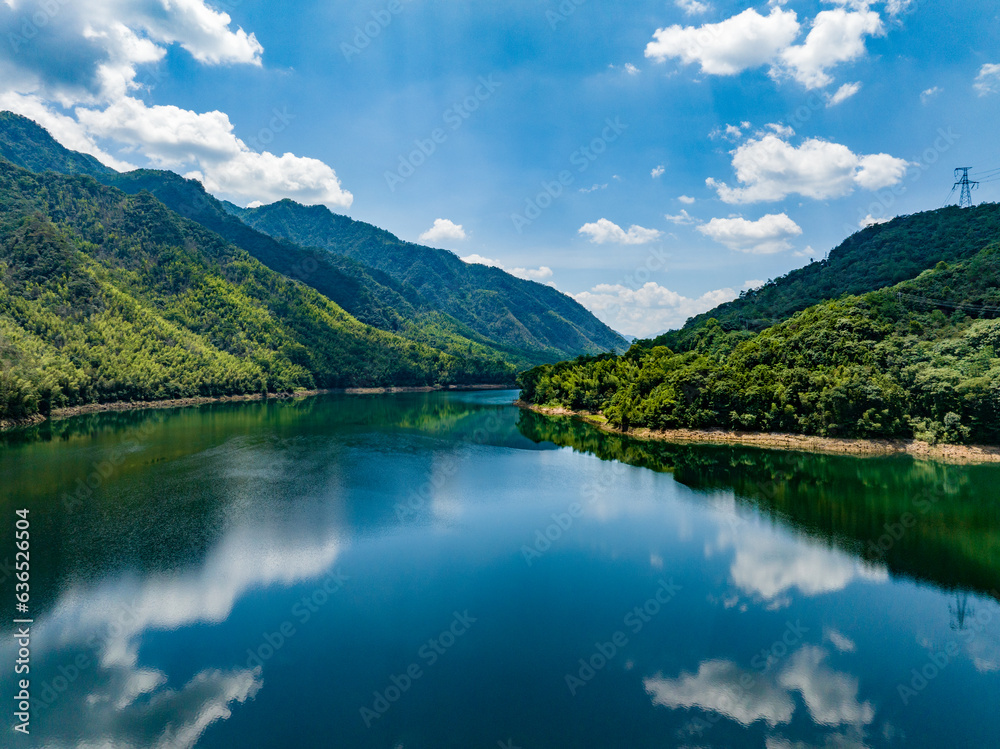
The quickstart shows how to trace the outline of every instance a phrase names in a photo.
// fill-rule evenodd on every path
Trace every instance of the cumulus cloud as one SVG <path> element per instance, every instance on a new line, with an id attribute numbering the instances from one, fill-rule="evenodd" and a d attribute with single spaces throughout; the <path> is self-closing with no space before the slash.
<path id="1" fill-rule="evenodd" d="M 748 9 L 737 15 L 718 23 L 696 27 L 675 25 L 656 30 L 645 51 L 646 57 L 661 62 L 675 57 L 685 64 L 698 64 L 704 73 L 715 75 L 733 75 L 747 69 L 771 63 L 798 36 L 800 29 L 795 12 L 776 7 L 767 16 L 763 16 L 753 9 Z"/>
<path id="2" fill-rule="evenodd" d="M 973 86 L 980 96 L 985 96 L 1000 91 L 1000 64 L 984 64 L 980 69 L 974 82 Z"/>
<path id="3" fill-rule="evenodd" d="M 862 85 L 859 81 L 852 83 L 846 83 L 839 87 L 837 91 L 828 97 L 827 104 L 828 107 L 835 106 L 847 100 L 855 95 L 861 90 Z"/>
<path id="4" fill-rule="evenodd" d="M 499 261 L 476 254 L 459 258 L 463 261 L 470 264 L 479 264 L 498 268 L 514 276 L 524 280 L 541 281 L 552 277 L 553 273 L 552 268 L 545 266 L 541 266 L 535 269 L 519 267 L 507 268 Z"/>
<path id="5" fill-rule="evenodd" d="M 648 282 L 638 289 L 630 288 L 620 284 L 600 284 L 587 291 L 571 295 L 577 301 L 614 329 L 641 337 L 650 337 L 669 329 L 679 328 L 689 318 L 736 298 L 739 294 L 731 288 L 717 289 L 706 293 L 697 298 L 689 298 L 653 282 Z"/>
<path id="6" fill-rule="evenodd" d="M 910 162 L 885 154 L 862 155 L 853 153 L 847 146 L 814 138 L 805 141 L 798 147 L 792 145 L 777 132 L 749 139 L 732 152 L 732 162 L 740 187 L 731 187 L 710 177 L 705 184 L 715 189 L 722 200 L 731 204 L 778 201 L 794 193 L 814 199 L 823 199 L 846 196 L 858 187 L 875 190 L 897 184 L 905 175 Z"/>
<path id="7" fill-rule="evenodd" d="M 826 70 L 841 63 L 854 61 L 866 53 L 865 40 L 867 36 L 880 36 L 884 34 L 884 29 L 879 13 L 866 9 L 854 11 L 837 8 L 820 12 L 813 21 L 812 27 L 803 44 L 789 47 L 781 51 L 779 69 L 783 69 L 808 89 L 827 87 L 833 80 Z"/>
<path id="8" fill-rule="evenodd" d="M 444 242 L 465 240 L 467 237 L 462 225 L 456 224 L 448 219 L 438 218 L 434 222 L 432 227 L 419 236 L 419 240 L 427 242 L 435 242 L 439 243 Z"/>
<path id="9" fill-rule="evenodd" d="M 199 0 L 179 0 L 172 2 L 97 0 L 84 4 L 48 3 L 37 0 L 0 3 L 0 35 L 12 42 L 0 48 L 0 105 L 40 122 L 65 146 L 88 153 L 115 169 L 126 170 L 134 167 L 114 154 L 113 149 L 147 159 L 151 166 L 171 169 L 202 181 L 209 191 L 239 200 L 275 200 L 288 197 L 307 203 L 322 203 L 339 209 L 350 206 L 354 197 L 342 188 L 333 169 L 319 160 L 259 151 L 237 137 L 227 115 L 220 112 L 199 113 L 172 106 L 149 106 L 133 95 L 143 87 L 140 69 L 162 61 L 171 45 L 179 46 L 201 65 L 262 65 L 263 48 L 253 33 L 232 26 L 231 17 Z M 46 20 L 29 41 L 23 34 L 24 18 Z M 271 128 L 283 129 L 293 117 L 277 113 Z"/>
<path id="10" fill-rule="evenodd" d="M 693 707 L 723 715 L 745 726 L 761 720 L 772 726 L 790 722 L 795 708 L 794 701 L 787 691 L 777 686 L 770 680 L 726 660 L 711 660 L 700 663 L 697 673 L 683 673 L 677 678 L 650 677 L 644 680 L 643 684 L 653 703 L 673 709 Z"/>
<path id="11" fill-rule="evenodd" d="M 695 202 L 695 198 L 685 195 L 678 196 L 678 200 L 682 203 L 689 205 L 693 204 Z"/>
<path id="12" fill-rule="evenodd" d="M 628 245 L 639 245 L 649 243 L 659 238 L 663 234 L 658 230 L 644 228 L 633 224 L 627 231 L 609 220 L 603 218 L 594 223 L 587 223 L 578 230 L 578 234 L 589 235 L 591 242 L 597 244 L 614 243 Z"/>
<path id="13" fill-rule="evenodd" d="M 680 214 L 676 215 L 665 215 L 665 218 L 672 223 L 679 225 L 694 225 L 698 220 L 691 216 L 685 209 L 681 209 Z"/>
<path id="14" fill-rule="evenodd" d="M 858 700 L 859 682 L 854 676 L 831 669 L 823 663 L 829 654 L 823 648 L 806 644 L 790 656 L 787 664 L 776 674 L 748 670 L 729 660 L 709 660 L 701 663 L 696 673 L 682 673 L 676 678 L 666 678 L 661 675 L 645 678 L 643 684 L 653 703 L 670 708 L 697 708 L 724 716 L 744 726 L 762 721 L 772 727 L 790 723 L 796 710 L 793 694 L 799 692 L 814 723 L 828 727 L 846 727 L 856 733 L 875 720 L 872 704 Z M 828 737 L 837 742 L 837 734 Z M 768 747 L 786 745 L 769 743 Z M 832 746 L 846 746 L 835 742 Z"/>
<path id="15" fill-rule="evenodd" d="M 660 177 L 665 173 L 665 168 L 663 165 L 659 165 L 651 170 L 651 176 L 654 180 Z"/>
<path id="16" fill-rule="evenodd" d="M 766 215 L 756 221 L 751 221 L 741 217 L 721 218 L 714 218 L 706 224 L 699 226 L 698 231 L 733 250 L 758 254 L 771 254 L 791 249 L 791 239 L 802 234 L 802 229 L 784 213 Z"/>
<path id="17" fill-rule="evenodd" d="M 675 58 L 684 64 L 698 64 L 703 73 L 713 75 L 734 75 L 749 69 L 767 66 L 773 78 L 788 76 L 810 89 L 828 86 L 833 80 L 827 71 L 838 65 L 856 60 L 866 53 L 866 37 L 883 35 L 885 31 L 880 15 L 869 8 L 869 2 L 858 2 L 819 12 L 812 21 L 810 31 L 800 45 L 795 43 L 803 29 L 795 11 L 783 9 L 780 3 L 773 3 L 770 13 L 765 16 L 751 8 L 720 22 L 686 27 L 676 25 L 656 30 L 645 51 L 647 57 L 659 62 Z"/>

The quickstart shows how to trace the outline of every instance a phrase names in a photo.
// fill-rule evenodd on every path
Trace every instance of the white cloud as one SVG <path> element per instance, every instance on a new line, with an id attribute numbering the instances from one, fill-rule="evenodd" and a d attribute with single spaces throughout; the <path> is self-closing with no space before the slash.
<path id="1" fill-rule="evenodd" d="M 675 58 L 686 64 L 698 63 L 702 72 L 711 75 L 733 75 L 749 69 L 767 66 L 772 77 L 790 76 L 807 88 L 822 88 L 833 82 L 828 70 L 840 64 L 856 60 L 866 53 L 866 37 L 883 35 L 885 31 L 879 14 L 869 8 L 870 2 L 843 2 L 851 9 L 840 7 L 819 12 L 812 21 L 810 30 L 801 44 L 794 43 L 802 31 L 796 12 L 782 8 L 783 3 L 771 3 L 771 12 L 766 17 L 751 8 L 718 23 L 684 27 L 676 25 L 656 30 L 645 51 L 647 57 L 659 62 Z"/>
<path id="2" fill-rule="evenodd" d="M 689 205 L 695 203 L 695 198 L 686 195 L 682 195 L 678 197 L 679 202 Z"/>
<path id="3" fill-rule="evenodd" d="M 726 203 L 774 202 L 795 193 L 814 199 L 840 197 L 849 194 L 857 187 L 873 190 L 897 184 L 905 175 L 909 162 L 886 154 L 858 155 L 843 145 L 814 138 L 807 140 L 796 148 L 777 134 L 767 134 L 747 141 L 734 151 L 732 162 L 740 187 L 731 187 L 710 177 L 706 182 Z"/>
<path id="4" fill-rule="evenodd" d="M 501 269 L 514 276 L 524 280 L 541 281 L 552 277 L 553 273 L 552 268 L 545 266 L 541 266 L 535 269 L 518 267 L 508 268 L 498 261 L 493 259 L 476 254 L 459 258 L 463 261 L 470 264 L 477 264 L 484 265 Z"/>
<path id="5" fill-rule="evenodd" d="M 680 9 L 690 16 L 703 14 L 707 12 L 711 9 L 710 5 L 699 0 L 675 0 L 675 5 Z"/>
<path id="6" fill-rule="evenodd" d="M 802 229 L 784 213 L 766 215 L 756 221 L 751 221 L 741 217 L 721 218 L 714 218 L 706 224 L 699 226 L 698 231 L 733 250 L 758 254 L 769 254 L 785 251 L 791 248 L 791 239 L 802 234 Z"/>
<path id="7" fill-rule="evenodd" d="M 607 189 L 608 185 L 607 183 L 603 184 L 595 184 L 589 188 L 580 188 L 578 191 L 585 194 L 601 190 Z"/>
<path id="8" fill-rule="evenodd" d="M 788 47 L 781 52 L 779 68 L 784 70 L 808 89 L 827 87 L 833 80 L 826 70 L 841 63 L 852 61 L 866 54 L 865 37 L 870 36 L 880 36 L 885 33 L 879 13 L 865 9 L 852 12 L 839 8 L 820 12 L 813 21 L 813 25 L 803 44 Z"/>
<path id="9" fill-rule="evenodd" d="M 630 75 L 637 75 L 640 71 L 636 66 L 630 63 L 626 63 L 624 67 L 625 71 Z"/>
<path id="10" fill-rule="evenodd" d="M 874 711 L 870 703 L 858 701 L 859 682 L 856 678 L 833 670 L 823 664 L 828 652 L 816 646 L 804 646 L 792 656 L 790 664 L 780 675 L 778 681 L 781 686 L 787 689 L 800 691 L 810 715 L 815 723 L 826 726 L 854 725 L 861 726 L 871 723 L 874 718 Z"/>
<path id="11" fill-rule="evenodd" d="M 659 165 L 651 170 L 651 176 L 654 180 L 660 177 L 666 172 L 664 165 Z"/>
<path id="12" fill-rule="evenodd" d="M 342 188 L 333 168 L 315 159 L 256 151 L 237 137 L 227 115 L 221 112 L 198 113 L 172 106 L 149 106 L 132 95 L 145 86 L 139 70 L 162 60 L 172 44 L 184 48 L 200 65 L 262 65 L 263 48 L 253 34 L 232 26 L 231 16 L 208 6 L 203 0 L 144 1 L 94 0 L 85 4 L 47 3 L 40 0 L 21 0 L 15 5 L 0 5 L 0 37 L 15 40 L 0 49 L 0 103 L 41 123 L 65 146 L 91 154 L 114 169 L 127 170 L 135 167 L 113 155 L 113 149 L 146 159 L 154 167 L 169 168 L 202 181 L 209 191 L 239 200 L 276 200 L 287 197 L 307 203 L 323 203 L 336 209 L 350 206 L 354 197 Z M 29 40 L 20 37 L 24 17 L 46 18 L 45 31 Z M 281 129 L 293 118 L 271 120 Z"/>
<path id="13" fill-rule="evenodd" d="M 800 29 L 795 12 L 773 7 L 769 15 L 763 17 L 752 8 L 719 23 L 707 24 L 700 27 L 683 27 L 676 25 L 656 30 L 645 51 L 646 57 L 661 62 L 675 57 L 685 64 L 698 63 L 703 73 L 715 75 L 733 75 L 747 69 L 771 63 L 798 36 Z"/>
<path id="14" fill-rule="evenodd" d="M 613 243 L 629 245 L 639 245 L 651 242 L 659 238 L 663 234 L 658 230 L 644 228 L 633 224 L 627 231 L 603 217 L 595 223 L 587 223 L 579 229 L 578 233 L 590 236 L 590 242 L 598 244 Z"/>
<path id="15" fill-rule="evenodd" d="M 856 645 L 853 640 L 839 632 L 838 630 L 831 628 L 824 628 L 824 639 L 832 643 L 839 652 L 856 652 Z"/>
<path id="16" fill-rule="evenodd" d="M 739 294 L 731 288 L 727 288 L 710 291 L 697 298 L 689 298 L 653 282 L 648 282 L 638 289 L 629 288 L 620 284 L 600 284 L 587 291 L 571 295 L 577 301 L 614 329 L 641 337 L 649 337 L 669 329 L 679 328 L 689 318 L 736 298 Z"/>
<path id="17" fill-rule="evenodd" d="M 916 0 L 887 0 L 886 5 L 886 11 L 892 16 L 897 16 L 908 11 L 914 4 Z"/>
<path id="18" fill-rule="evenodd" d="M 140 149 L 155 167 L 176 170 L 202 182 L 209 192 L 240 196 L 270 202 L 289 197 L 308 204 L 321 203 L 334 208 L 347 208 L 353 201 L 353 196 L 342 188 L 334 170 L 319 160 L 286 154 L 279 156 L 268 152 L 258 153 L 233 134 L 233 126 L 226 114 L 218 111 L 198 113 L 172 106 L 149 106 L 137 99 L 124 97 L 102 110 L 80 108 L 76 111 L 79 122 L 90 134 Z"/>
<path id="19" fill-rule="evenodd" d="M 921 93 L 920 98 L 922 104 L 926 104 L 932 99 L 939 95 L 943 90 L 939 87 L 933 87 L 925 90 Z"/>
<path id="20" fill-rule="evenodd" d="M 886 223 L 891 219 L 883 217 L 877 218 L 870 214 L 869 214 L 859 222 L 859 227 L 862 229 L 875 225 Z"/>
<path id="21" fill-rule="evenodd" d="M 796 710 L 793 692 L 799 692 L 814 723 L 828 727 L 845 726 L 857 733 L 874 720 L 874 709 L 870 703 L 858 701 L 859 681 L 851 675 L 833 670 L 823 663 L 829 653 L 820 647 L 806 644 L 791 655 L 787 664 L 775 675 L 768 671 L 748 670 L 729 660 L 707 660 L 700 664 L 696 674 L 682 672 L 677 678 L 666 678 L 660 675 L 644 679 L 643 684 L 653 703 L 670 708 L 696 708 L 722 715 L 744 726 L 762 721 L 772 727 L 790 723 Z M 843 744 L 834 733 L 828 746 L 863 746 L 863 744 Z M 782 741 L 772 743 L 769 739 L 767 747 L 792 746 Z"/>
<path id="22" fill-rule="evenodd" d="M 973 86 L 980 96 L 985 96 L 1000 91 L 1000 64 L 984 64 L 980 69 Z"/>
<path id="23" fill-rule="evenodd" d="M 679 225 L 692 225 L 698 222 L 698 220 L 691 216 L 685 209 L 681 209 L 680 214 L 676 215 L 665 215 L 665 218 L 672 223 Z"/>
<path id="24" fill-rule="evenodd" d="M 862 85 L 859 81 L 852 83 L 845 83 L 833 94 L 828 97 L 827 102 L 828 107 L 836 106 L 857 94 L 861 90 Z"/>
<path id="25" fill-rule="evenodd" d="M 436 242 L 436 243 L 465 240 L 468 236 L 461 225 L 456 224 L 448 219 L 438 218 L 434 222 L 432 227 L 419 236 L 419 240 L 427 242 Z"/>
<path id="26" fill-rule="evenodd" d="M 694 707 L 723 715 L 745 726 L 761 720 L 772 726 L 789 723 L 795 710 L 795 702 L 787 691 L 774 684 L 772 680 L 745 669 L 728 660 L 711 660 L 700 663 L 697 674 L 681 673 L 675 680 L 658 676 L 644 679 L 643 684 L 653 703 L 673 709 Z"/>

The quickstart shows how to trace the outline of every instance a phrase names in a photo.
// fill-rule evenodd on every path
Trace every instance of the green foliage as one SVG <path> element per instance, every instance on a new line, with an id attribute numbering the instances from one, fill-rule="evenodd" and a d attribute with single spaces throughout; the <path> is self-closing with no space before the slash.
<path id="1" fill-rule="evenodd" d="M 682 330 L 668 332 L 652 341 L 640 341 L 639 346 L 665 345 L 677 351 L 692 350 L 698 341 L 698 336 L 709 320 L 714 319 L 728 330 L 744 330 L 758 332 L 790 317 L 795 313 L 826 300 L 867 293 L 912 279 L 938 263 L 948 264 L 970 259 L 1000 236 L 1000 204 L 983 204 L 969 209 L 960 209 L 954 206 L 897 218 L 887 223 L 874 225 L 852 235 L 830 253 L 828 258 L 808 264 L 758 288 L 741 293 L 740 298 L 689 320 Z"/>
<path id="2" fill-rule="evenodd" d="M 947 305 L 993 306 L 1000 300 L 1000 245 L 992 245 L 965 262 L 945 264 L 890 289 L 825 302 L 793 315 L 790 319 L 755 334 L 723 331 L 714 319 L 688 338 L 689 349 L 676 353 L 665 346 L 635 345 L 625 356 L 584 359 L 536 368 L 521 375 L 522 397 L 529 402 L 603 413 L 613 425 L 624 429 L 721 428 L 756 431 L 779 431 L 838 437 L 914 437 L 932 442 L 1000 442 L 1000 319 L 976 319 Z"/>
<path id="3" fill-rule="evenodd" d="M 548 286 L 517 278 L 497 268 L 463 263 L 454 253 L 405 242 L 379 228 L 333 213 L 321 206 L 307 207 L 286 199 L 274 204 L 254 209 L 227 208 L 243 221 L 268 235 L 295 242 L 301 246 L 320 248 L 336 256 L 352 259 L 383 273 L 433 308 L 461 323 L 468 330 L 526 362 L 554 361 L 569 356 L 623 350 L 625 341 L 575 301 Z"/>
<path id="4" fill-rule="evenodd" d="M 147 192 L 130 196 L 85 177 L 68 177 L 51 173 L 36 175 L 0 160 L 0 418 L 18 418 L 59 407 L 97 401 L 121 401 L 303 389 L 390 385 L 417 385 L 510 381 L 511 367 L 486 347 L 459 356 L 361 323 L 314 289 L 271 270 L 218 235 L 175 214 Z"/>

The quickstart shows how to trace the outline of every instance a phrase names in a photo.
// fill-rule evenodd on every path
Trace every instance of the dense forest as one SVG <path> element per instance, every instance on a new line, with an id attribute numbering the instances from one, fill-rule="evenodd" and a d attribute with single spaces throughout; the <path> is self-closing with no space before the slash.
<path id="1" fill-rule="evenodd" d="M 89 175 L 130 195 L 146 191 L 179 215 L 201 224 L 273 270 L 312 287 L 362 322 L 457 356 L 498 357 L 518 369 L 582 354 L 626 349 L 625 340 L 569 297 L 548 286 L 516 278 L 499 269 L 465 264 L 453 253 L 403 242 L 382 229 L 332 213 L 323 206 L 306 207 L 287 200 L 255 210 L 244 210 L 210 196 L 199 183 L 167 171 L 143 169 L 119 175 L 89 156 L 68 151 L 33 121 L 7 112 L 0 114 L 0 156 L 29 170 Z"/>
<path id="2" fill-rule="evenodd" d="M 288 199 L 252 210 L 227 207 L 248 224 L 272 236 L 355 260 L 387 274 L 397 282 L 413 289 L 436 308 L 500 345 L 527 352 L 533 358 L 551 362 L 567 357 L 569 351 L 624 351 L 628 345 L 622 337 L 598 321 L 577 302 L 553 288 L 514 277 L 498 268 L 464 263 L 454 253 L 402 241 L 387 231 L 331 212 L 323 206 L 303 206 Z"/>
<path id="3" fill-rule="evenodd" d="M 561 406 L 601 414 L 619 429 L 723 428 L 750 431 L 782 431 L 824 436 L 917 438 L 929 442 L 1000 443 L 1000 319 L 1000 244 L 994 243 L 953 263 L 942 260 L 916 278 L 884 289 L 827 301 L 809 307 L 758 333 L 738 328 L 728 330 L 714 315 L 688 328 L 677 351 L 663 344 L 670 336 L 636 343 L 624 356 L 587 357 L 534 369 L 521 375 L 522 398 L 530 403 Z M 975 222 L 983 215 L 996 215 L 996 205 L 973 210 L 945 212 L 954 234 L 972 236 L 962 218 Z M 962 243 L 931 235 L 922 240 L 950 251 Z M 803 287 L 796 283 L 784 287 L 794 297 Z M 874 272 L 871 283 L 879 283 L 882 276 Z M 776 283 L 774 295 L 779 297 L 783 286 Z M 970 241 L 987 241 L 977 234 Z M 877 256 L 869 261 L 880 268 Z M 777 298 L 773 309 L 783 308 Z"/>
<path id="4" fill-rule="evenodd" d="M 497 356 L 454 355 L 359 322 L 314 289 L 271 270 L 223 238 L 175 214 L 147 192 L 131 196 L 82 176 L 34 174 L 0 159 L 0 419 L 20 418 L 62 406 L 98 401 L 119 401 L 369 385 L 414 385 L 510 381 L 514 370 Z"/>

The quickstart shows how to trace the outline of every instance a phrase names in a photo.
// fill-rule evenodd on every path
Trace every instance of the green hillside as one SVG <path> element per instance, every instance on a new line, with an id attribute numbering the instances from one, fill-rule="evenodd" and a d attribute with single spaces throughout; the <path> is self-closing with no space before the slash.
<path id="1" fill-rule="evenodd" d="M 86 177 L 31 173 L 0 159 L 0 418 L 18 418 L 62 406 L 82 403 L 369 385 L 412 385 L 509 381 L 510 367 L 495 357 L 456 356 L 363 324 L 315 290 L 271 270 L 244 251 L 197 224 L 179 217 L 146 192 L 131 196 Z"/>
<path id="2" fill-rule="evenodd" d="M 500 357 L 518 369 L 575 355 L 625 349 L 625 341 L 572 299 L 547 286 L 518 279 L 498 269 L 466 265 L 452 253 L 403 243 L 384 230 L 334 214 L 322 207 L 306 208 L 288 200 L 253 212 L 222 203 L 205 192 L 201 184 L 166 171 L 138 170 L 123 175 L 102 166 L 92 157 L 66 150 L 35 122 L 8 112 L 0 115 L 0 153 L 11 162 L 36 172 L 47 171 L 88 174 L 131 195 L 147 190 L 172 210 L 218 234 L 272 269 L 311 286 L 363 322 L 459 356 Z M 276 212 L 288 212 L 301 231 L 268 231 L 264 219 Z M 350 252 L 336 250 L 349 234 Z"/>
<path id="3" fill-rule="evenodd" d="M 588 358 L 540 367 L 521 376 L 525 401 L 604 413 L 611 424 L 622 429 L 723 428 L 753 431 L 777 431 L 841 437 L 913 437 L 932 442 L 1000 443 L 1000 319 L 1000 244 L 993 244 L 969 258 L 950 264 L 943 261 L 914 279 L 880 291 L 823 302 L 757 334 L 727 330 L 710 318 L 687 351 L 677 353 L 663 345 L 635 345 L 625 356 Z M 951 213 L 948 219 L 959 227 L 965 215 L 977 224 L 989 209 Z"/>
<path id="4" fill-rule="evenodd" d="M 231 208 L 244 222 L 270 235 L 293 241 L 303 246 L 316 247 L 356 260 L 385 273 L 400 283 L 415 290 L 437 308 L 452 316 L 480 334 L 500 344 L 529 351 L 534 357 L 550 361 L 580 354 L 624 350 L 627 346 L 625 340 L 598 320 L 574 300 L 552 288 L 535 282 L 519 279 L 497 268 L 464 263 L 454 253 L 402 241 L 387 231 L 331 212 L 323 206 L 306 207 L 288 199 L 274 204 L 254 209 Z"/>
<path id="5" fill-rule="evenodd" d="M 756 289 L 745 292 L 737 299 L 690 319 L 682 330 L 669 332 L 651 341 L 649 345 L 666 345 L 675 350 L 688 350 L 696 344 L 698 334 L 712 318 L 726 328 L 758 332 L 812 305 L 848 294 L 863 294 L 911 279 L 940 261 L 953 262 L 971 257 L 983 248 L 1000 237 L 1000 204 L 984 204 L 967 210 L 955 206 L 896 218 L 885 224 L 874 225 L 852 235 L 830 253 L 827 259 L 810 263 Z"/>

